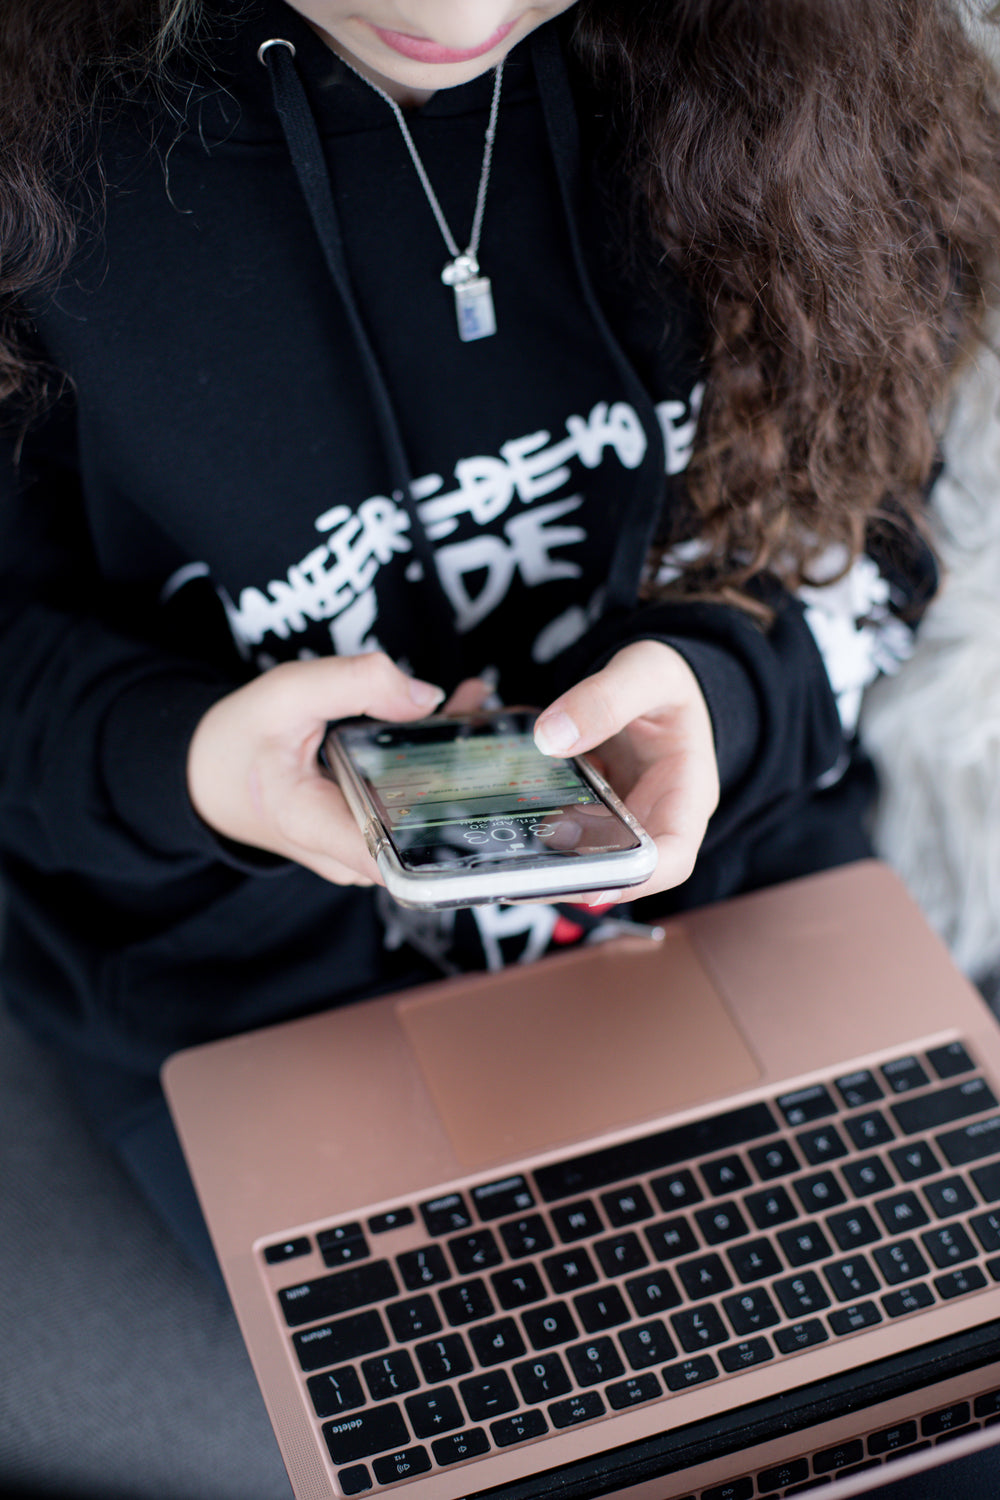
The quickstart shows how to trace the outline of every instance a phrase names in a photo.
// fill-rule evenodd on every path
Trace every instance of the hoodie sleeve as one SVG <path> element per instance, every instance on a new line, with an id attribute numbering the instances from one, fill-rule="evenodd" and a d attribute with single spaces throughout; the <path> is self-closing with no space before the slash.
<path id="1" fill-rule="evenodd" d="M 148 601 L 150 586 L 140 579 L 133 589 L 111 589 L 100 578 L 93 544 L 86 531 L 68 419 L 63 409 L 27 438 L 6 430 L 0 439 L 0 848 L 46 872 L 66 871 L 141 883 L 187 874 L 220 857 L 220 845 L 194 812 L 186 788 L 186 748 L 201 714 L 235 684 L 225 673 L 157 644 L 154 634 L 126 630 L 122 621 L 154 616 Z"/>

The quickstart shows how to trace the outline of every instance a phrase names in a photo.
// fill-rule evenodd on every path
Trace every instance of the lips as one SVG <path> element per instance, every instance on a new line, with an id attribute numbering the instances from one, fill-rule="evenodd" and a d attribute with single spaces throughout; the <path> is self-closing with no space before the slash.
<path id="1" fill-rule="evenodd" d="M 433 40 L 374 26 L 372 30 L 384 44 L 402 56 L 427 64 L 438 64 L 461 63 L 473 60 L 486 54 L 501 44 L 517 23 L 513 21 L 501 27 L 481 44 L 470 49 L 458 50 L 445 47 Z"/>

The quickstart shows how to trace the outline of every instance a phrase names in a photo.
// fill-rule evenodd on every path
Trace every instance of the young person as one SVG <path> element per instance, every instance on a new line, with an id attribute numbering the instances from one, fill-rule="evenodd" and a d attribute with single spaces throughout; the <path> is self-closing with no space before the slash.
<path id="1" fill-rule="evenodd" d="M 45 19 L 28 0 L 8 0 L 2 196 L 5 440 L 0 473 L 0 844 L 9 906 L 0 983 L 14 1012 L 59 1051 L 96 1122 L 197 1258 L 209 1256 L 156 1077 L 175 1048 L 429 978 L 443 967 L 518 961 L 582 936 L 582 926 L 544 905 L 465 913 L 432 931 L 387 904 L 359 831 L 316 755 L 327 720 L 362 713 L 401 721 L 486 695 L 542 706 L 538 743 L 550 754 L 593 749 L 658 846 L 659 868 L 637 895 L 666 912 L 862 855 L 870 776 L 851 739 L 850 703 L 872 660 L 885 663 L 933 584 L 918 522 L 951 373 L 974 339 L 993 277 L 1000 208 L 1000 124 L 992 85 L 946 0 L 676 0 L 663 4 L 498 0 L 73 0 Z M 847 591 L 853 617 L 838 624 L 831 606 Z"/>

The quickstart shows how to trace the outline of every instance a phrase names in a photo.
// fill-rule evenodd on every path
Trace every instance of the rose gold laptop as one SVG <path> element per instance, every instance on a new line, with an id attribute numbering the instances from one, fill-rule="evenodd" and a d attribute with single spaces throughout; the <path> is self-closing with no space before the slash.
<path id="1" fill-rule="evenodd" d="M 190 1050 L 167 1062 L 164 1085 L 298 1500 L 395 1492 L 409 1500 L 626 1497 L 630 1500 L 749 1500 L 826 1488 L 846 1498 L 994 1441 L 1000 1405 L 1000 1028 L 887 868 L 868 861 L 671 920 L 661 943 L 626 937 L 498 975 L 463 977 Z"/>

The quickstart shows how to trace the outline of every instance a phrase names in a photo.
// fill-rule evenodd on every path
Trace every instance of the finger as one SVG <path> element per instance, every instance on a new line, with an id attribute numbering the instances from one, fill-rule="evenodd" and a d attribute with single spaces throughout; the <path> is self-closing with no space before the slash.
<path id="1" fill-rule="evenodd" d="M 440 711 L 451 716 L 477 712 L 482 709 L 493 691 L 493 685 L 481 678 L 470 678 L 462 681 Z"/>
<path id="2" fill-rule="evenodd" d="M 284 726 L 306 720 L 312 722 L 320 718 L 335 719 L 360 715 L 396 720 L 408 720 L 430 713 L 444 698 L 444 689 L 406 674 L 384 653 L 376 652 L 350 657 L 332 657 L 289 663 L 273 669 L 265 676 L 274 694 L 273 707 L 276 715 L 283 716 Z"/>
<path id="3" fill-rule="evenodd" d="M 553 757 L 580 753 L 602 744 L 652 711 L 662 710 L 690 695 L 692 683 L 700 694 L 694 674 L 680 655 L 659 641 L 639 641 L 621 650 L 604 668 L 574 686 L 545 709 L 535 722 L 535 739 L 540 751 Z"/>

